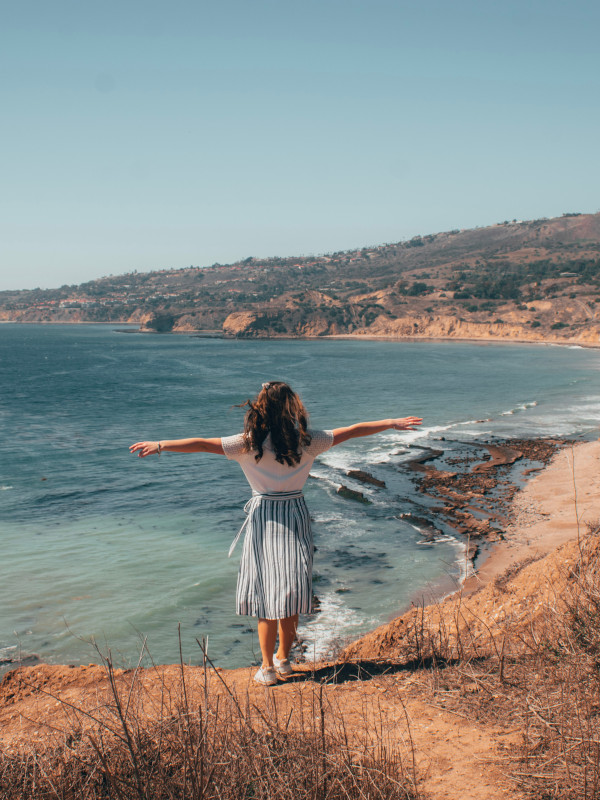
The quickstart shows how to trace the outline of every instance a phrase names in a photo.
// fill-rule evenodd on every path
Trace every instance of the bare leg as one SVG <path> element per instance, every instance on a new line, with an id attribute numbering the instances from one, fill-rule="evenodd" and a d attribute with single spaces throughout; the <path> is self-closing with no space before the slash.
<path id="1" fill-rule="evenodd" d="M 298 613 L 290 617 L 279 620 L 279 647 L 277 653 L 277 658 L 280 660 L 287 659 L 292 645 L 295 639 L 298 622 Z"/>
<path id="2" fill-rule="evenodd" d="M 277 620 L 259 618 L 258 623 L 258 635 L 262 656 L 262 667 L 273 667 L 273 656 L 277 634 Z"/>

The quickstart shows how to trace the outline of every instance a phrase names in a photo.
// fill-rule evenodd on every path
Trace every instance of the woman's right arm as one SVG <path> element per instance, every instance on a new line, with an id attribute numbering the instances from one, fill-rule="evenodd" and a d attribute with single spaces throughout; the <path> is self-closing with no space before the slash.
<path id="1" fill-rule="evenodd" d="M 358 423 L 350 426 L 334 429 L 333 434 L 334 438 L 332 447 L 350 439 L 355 438 L 372 435 L 389 429 L 402 430 L 414 430 L 423 423 L 421 418 L 410 416 L 408 417 L 382 420 Z"/>
<path id="2" fill-rule="evenodd" d="M 204 452 L 223 455 L 225 454 L 220 438 L 188 438 L 190 439 L 148 441 L 138 442 L 129 447 L 131 453 L 139 452 L 137 456 L 141 458 L 164 451 L 168 451 L 184 453 Z"/>

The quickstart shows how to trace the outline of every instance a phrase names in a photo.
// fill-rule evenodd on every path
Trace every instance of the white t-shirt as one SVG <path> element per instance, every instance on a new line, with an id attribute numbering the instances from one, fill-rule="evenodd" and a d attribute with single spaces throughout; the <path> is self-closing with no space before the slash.
<path id="1" fill-rule="evenodd" d="M 263 444 L 263 455 L 259 462 L 255 460 L 256 451 L 244 452 L 244 440 L 242 434 L 222 438 L 221 442 L 227 459 L 238 461 L 253 491 L 262 494 L 301 490 L 306 482 L 312 465 L 316 457 L 330 448 L 333 444 L 333 432 L 329 430 L 315 430 L 309 429 L 308 432 L 312 438 L 310 444 L 302 450 L 301 460 L 298 464 L 291 466 L 276 461 L 269 433 Z"/>

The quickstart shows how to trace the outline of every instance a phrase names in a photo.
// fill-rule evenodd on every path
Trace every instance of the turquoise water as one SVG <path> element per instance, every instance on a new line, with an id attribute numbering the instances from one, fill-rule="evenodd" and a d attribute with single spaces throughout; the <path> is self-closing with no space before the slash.
<path id="1" fill-rule="evenodd" d="M 265 379 L 286 379 L 304 397 L 314 427 L 332 428 L 364 419 L 416 414 L 424 417 L 423 430 L 354 440 L 321 456 L 305 489 L 315 531 L 315 589 L 322 611 L 302 620 L 301 631 L 311 654 L 323 654 L 334 640 L 355 636 L 386 620 L 424 592 L 447 590 L 464 569 L 463 544 L 446 527 L 433 545 L 425 543 L 418 529 L 399 518 L 402 512 L 423 513 L 423 501 L 405 464 L 417 447 L 431 445 L 451 451 L 463 443 L 498 437 L 586 434 L 597 426 L 600 396 L 598 351 L 577 348 L 432 342 L 245 341 L 119 333 L 109 326 L 0 325 L 0 428 L 3 443 L 0 458 L 0 604 L 0 658 L 35 652 L 50 662 L 85 663 L 98 660 L 91 640 L 126 664 L 135 661 L 144 638 L 155 662 L 173 662 L 178 656 L 177 627 L 180 622 L 185 658 L 199 661 L 196 638 L 208 637 L 211 656 L 223 667 L 250 664 L 258 650 L 253 621 L 233 614 L 233 598 L 239 554 L 228 560 L 228 547 L 243 519 L 243 505 L 250 493 L 240 468 L 220 456 L 168 454 L 142 460 L 128 454 L 128 445 L 141 439 L 228 435 L 240 431 L 244 411 L 234 406 L 255 393 Z M 345 476 L 346 469 L 364 469 L 386 482 L 386 488 L 364 486 Z M 373 504 L 366 506 L 340 498 L 335 491 L 342 482 L 365 493 Z"/>

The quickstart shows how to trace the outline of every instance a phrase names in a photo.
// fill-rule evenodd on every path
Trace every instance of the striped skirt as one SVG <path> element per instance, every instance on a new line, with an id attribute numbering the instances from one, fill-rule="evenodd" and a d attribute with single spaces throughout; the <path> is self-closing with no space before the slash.
<path id="1" fill-rule="evenodd" d="M 236 591 L 236 614 L 271 619 L 282 619 L 298 613 L 310 613 L 312 604 L 312 576 L 313 544 L 309 513 L 302 492 L 290 492 L 253 496 L 246 506 L 248 516 L 244 525 L 245 535 Z"/>

